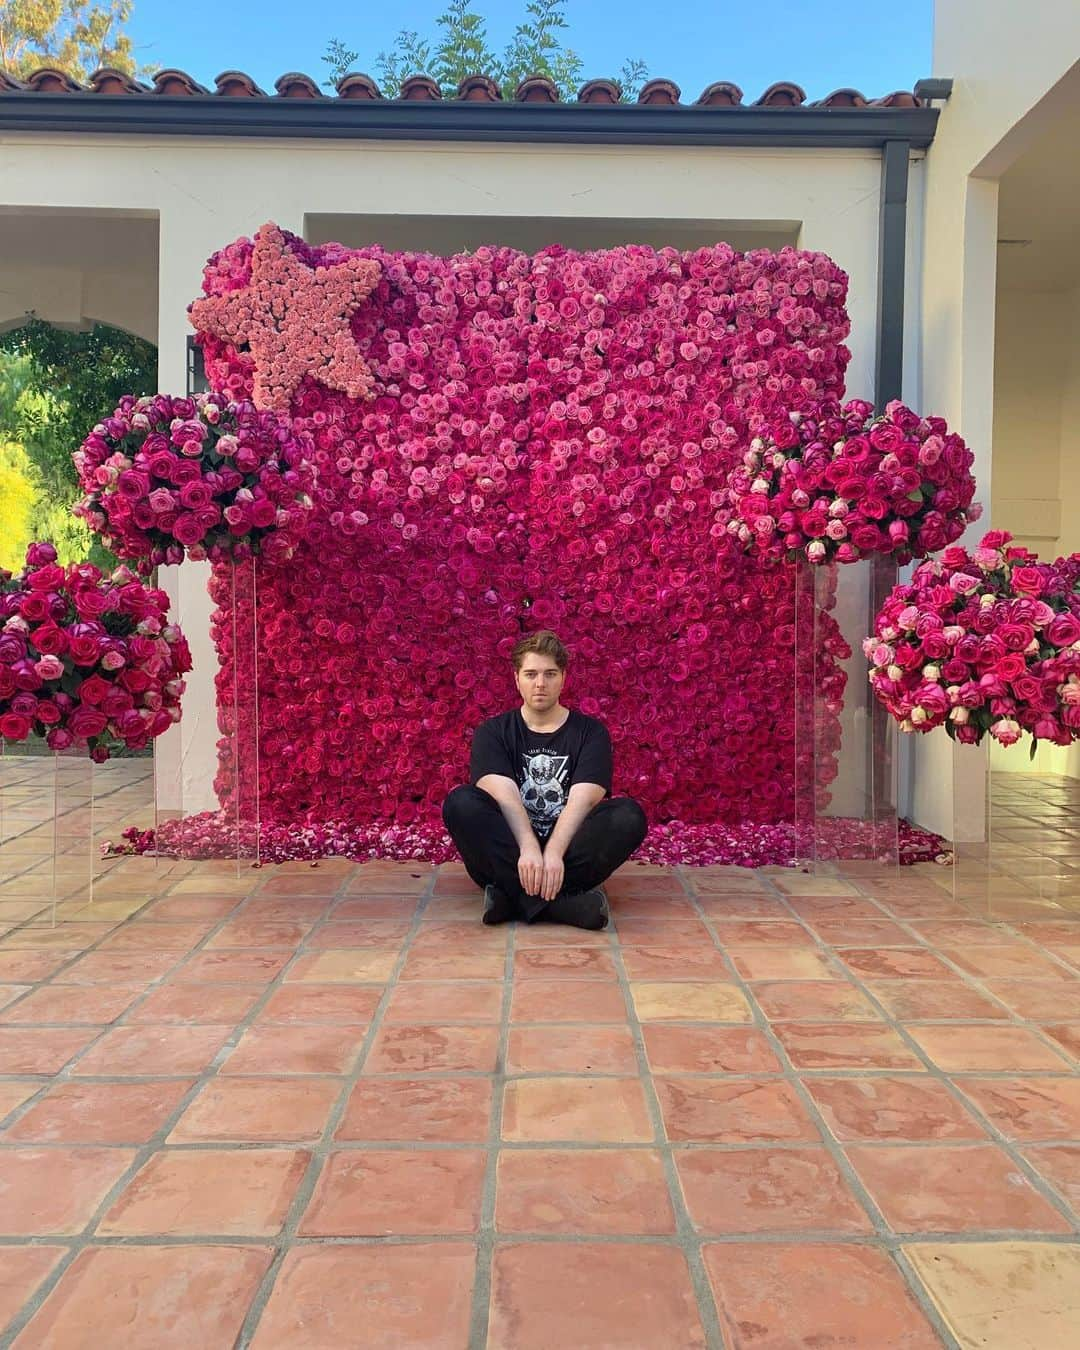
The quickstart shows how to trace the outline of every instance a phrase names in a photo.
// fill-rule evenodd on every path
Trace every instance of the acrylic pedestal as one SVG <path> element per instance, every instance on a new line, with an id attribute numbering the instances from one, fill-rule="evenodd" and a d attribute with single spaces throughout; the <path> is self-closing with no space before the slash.
<path id="1" fill-rule="evenodd" d="M 1076 796 L 1065 785 L 1051 786 L 1035 776 L 993 765 L 990 745 L 985 741 L 980 746 L 953 744 L 953 897 L 974 911 L 990 918 L 1054 917 L 1064 911 L 1080 915 L 1080 818 L 1069 813 Z M 1022 743 L 992 757 L 1007 762 L 1011 755 L 1021 768 L 1029 749 Z"/>
<path id="2" fill-rule="evenodd" d="M 873 632 L 874 617 L 897 581 L 897 566 L 893 560 L 877 557 L 850 564 L 795 564 L 796 625 L 795 749 L 795 863 L 800 869 L 826 875 L 891 873 L 898 865 L 896 724 L 870 688 L 862 640 Z"/>
<path id="3" fill-rule="evenodd" d="M 57 917 L 72 917 L 92 904 L 96 859 L 94 792 L 96 767 L 84 747 L 58 752 L 43 749 L 40 754 L 13 752 L 12 746 L 4 746 L 0 762 L 0 931 L 26 921 L 55 923 Z"/>

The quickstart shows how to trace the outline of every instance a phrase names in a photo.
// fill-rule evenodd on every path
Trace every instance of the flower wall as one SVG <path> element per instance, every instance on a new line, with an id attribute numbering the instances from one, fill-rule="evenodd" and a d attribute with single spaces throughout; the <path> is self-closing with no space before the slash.
<path id="1" fill-rule="evenodd" d="M 724 485 L 754 436 L 788 412 L 806 413 L 843 393 L 846 277 L 826 256 L 791 250 L 737 254 L 724 244 L 690 253 L 634 246 L 584 254 L 553 248 L 534 256 L 495 247 L 451 258 L 306 244 L 286 235 L 294 254 L 312 269 L 364 258 L 379 264 L 379 281 L 349 322 L 361 356 L 374 377 L 374 397 L 365 402 L 306 378 L 291 397 L 293 426 L 314 438 L 316 482 L 308 535 L 288 564 L 259 560 L 260 809 L 264 822 L 420 827 L 436 823 L 445 792 L 465 778 L 471 728 L 516 701 L 507 656 L 522 631 L 552 626 L 574 653 L 566 698 L 607 721 L 616 747 L 616 792 L 636 795 L 654 823 L 790 823 L 794 809 L 795 568 L 745 554 L 725 528 Z M 213 387 L 239 399 L 253 390 L 253 357 L 203 332 L 207 368 Z M 249 283 L 252 244 L 243 239 L 209 260 L 205 293 L 220 296 Z M 222 654 L 231 649 L 225 605 L 214 626 Z M 227 568 L 218 566 L 214 594 L 224 597 Z M 224 760 L 218 789 L 233 791 Z"/>

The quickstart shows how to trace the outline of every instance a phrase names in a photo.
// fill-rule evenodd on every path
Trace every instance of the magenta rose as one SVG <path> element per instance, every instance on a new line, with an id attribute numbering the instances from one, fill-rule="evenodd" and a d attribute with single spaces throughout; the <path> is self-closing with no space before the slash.
<path id="1" fill-rule="evenodd" d="M 210 489 L 204 482 L 196 480 L 184 484 L 180 489 L 179 494 L 180 505 L 187 511 L 197 511 L 210 504 L 212 498 Z"/>
<path id="2" fill-rule="evenodd" d="M 42 655 L 58 655 L 66 650 L 69 642 L 66 633 L 54 623 L 49 622 L 33 629 L 30 636 L 34 646 Z"/>
<path id="3" fill-rule="evenodd" d="M 104 712 L 99 709 L 85 705 L 81 705 L 74 710 L 68 720 L 68 725 L 72 733 L 77 737 L 89 739 L 97 736 L 106 730 L 108 719 Z"/>
<path id="4" fill-rule="evenodd" d="M 265 528 L 273 524 L 276 519 L 277 512 L 273 503 L 265 498 L 254 501 L 250 508 L 250 519 L 253 527 Z"/>
<path id="5" fill-rule="evenodd" d="M 31 573 L 28 579 L 28 583 L 31 589 L 38 592 L 45 592 L 55 590 L 64 583 L 65 577 L 64 569 L 52 562 Z"/>
<path id="6" fill-rule="evenodd" d="M 1022 594 L 1036 596 L 1041 594 L 1045 585 L 1044 580 L 1038 568 L 1029 566 L 1017 566 L 1012 569 L 1011 580 L 1013 588 Z"/>
<path id="7" fill-rule="evenodd" d="M 116 490 L 123 496 L 133 500 L 143 497 L 150 491 L 150 479 L 148 475 L 138 470 L 133 469 L 122 471 L 116 485 Z"/>
<path id="8" fill-rule="evenodd" d="M 1060 614 L 1047 626 L 1046 635 L 1053 644 L 1059 647 L 1068 647 L 1080 640 L 1080 622 L 1071 614 Z"/>
<path id="9" fill-rule="evenodd" d="M 75 594 L 75 603 L 77 611 L 82 618 L 89 619 L 99 618 L 106 610 L 109 603 L 108 596 L 95 587 L 83 587 Z"/>
<path id="10" fill-rule="evenodd" d="M 112 685 L 101 677 L 97 675 L 93 675 L 82 681 L 79 690 L 79 696 L 82 703 L 92 705 L 100 704 L 108 693 Z"/>
<path id="11" fill-rule="evenodd" d="M 41 594 L 28 594 L 23 596 L 19 603 L 19 612 L 29 623 L 38 623 L 48 618 L 50 611 L 49 600 Z"/>
<path id="12" fill-rule="evenodd" d="M 89 666 L 96 664 L 99 657 L 102 641 L 99 637 L 87 634 L 74 636 L 69 639 L 69 654 L 76 665 Z"/>
<path id="13" fill-rule="evenodd" d="M 29 735 L 31 730 L 31 719 L 22 713 L 8 712 L 0 716 L 0 735 L 5 739 L 13 741 L 24 741 Z"/>
<path id="14" fill-rule="evenodd" d="M 49 542 L 34 542 L 29 545 L 26 555 L 26 564 L 32 568 L 38 568 L 55 562 L 57 557 L 56 548 Z"/>
<path id="15" fill-rule="evenodd" d="M 133 699 L 131 693 L 117 684 L 109 684 L 107 691 L 100 701 L 101 710 L 112 720 L 132 707 Z"/>
<path id="16" fill-rule="evenodd" d="M 185 546 L 189 547 L 201 543 L 205 535 L 205 529 L 198 516 L 191 512 L 183 512 L 177 516 L 173 529 L 173 533 L 178 541 Z"/>

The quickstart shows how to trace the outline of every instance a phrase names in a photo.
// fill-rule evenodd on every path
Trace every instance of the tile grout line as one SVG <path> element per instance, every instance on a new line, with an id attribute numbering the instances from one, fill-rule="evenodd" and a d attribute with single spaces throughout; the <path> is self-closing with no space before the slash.
<path id="1" fill-rule="evenodd" d="M 1080 1231 L 1080 1221 L 1072 1209 L 1055 1190 L 1019 1152 L 973 1099 L 969 1098 L 955 1080 L 957 1076 L 940 1067 L 911 1034 L 906 1023 L 892 1014 L 878 998 L 862 973 L 848 967 L 850 981 L 881 1014 L 884 1024 L 893 1030 L 925 1066 L 919 1076 L 939 1083 L 960 1106 L 970 1111 L 989 1136 L 989 1140 L 998 1146 L 1045 1200 L 1069 1222 L 1075 1232 Z M 985 996 L 991 992 L 980 987 L 981 979 L 966 972 L 927 941 L 925 949 L 946 964 L 966 986 Z M 999 1074 L 1003 1082 L 1019 1076 L 1036 1077 L 1062 1077 L 1069 1067 L 1063 1064 L 1063 1070 L 1052 1069 L 1031 1071 L 1003 1070 L 988 1074 L 975 1070 L 970 1072 L 972 1076 L 993 1077 Z M 1013 1021 L 1006 1023 L 1006 1019 L 983 1019 L 978 1025 L 988 1026 L 1009 1024 L 1031 1029 L 1030 1024 L 1025 1023 L 1003 1004 Z M 950 1019 L 946 1025 L 972 1025 L 975 1019 Z M 862 1146 L 866 1141 L 854 1140 L 845 1144 Z M 890 1141 L 874 1140 L 873 1145 L 885 1146 Z M 955 1140 L 952 1145 L 962 1148 L 962 1141 Z M 986 1141 L 970 1140 L 968 1146 Z M 1045 1037 L 1039 1037 L 1042 1043 L 1049 1044 Z M 910 1141 L 916 1147 L 920 1141 Z M 935 1141 L 939 1147 L 945 1141 Z"/>
<path id="2" fill-rule="evenodd" d="M 675 1224 L 674 1242 L 686 1261 L 698 1315 L 709 1350 L 724 1350 L 728 1343 L 723 1330 L 718 1302 L 713 1293 L 702 1253 L 702 1241 L 693 1223 L 684 1197 L 671 1142 L 668 1137 L 645 1046 L 643 1028 L 634 1003 L 632 987 L 623 959 L 623 951 L 616 924 L 612 952 L 618 983 L 623 999 L 638 1066 L 638 1079 L 642 1088 L 653 1133 L 652 1147 L 660 1157 Z"/>
<path id="3" fill-rule="evenodd" d="M 827 1124 L 815 1100 L 803 1083 L 786 1049 L 754 995 L 751 981 L 743 978 L 717 936 L 710 916 L 703 911 L 693 888 L 681 868 L 676 871 L 690 900 L 700 914 L 713 941 L 733 971 L 734 981 L 748 1001 L 757 1027 L 762 1031 L 782 1066 L 782 1077 L 791 1086 L 819 1133 L 820 1143 L 831 1158 L 854 1197 L 862 1206 L 872 1225 L 876 1249 L 884 1250 L 898 1267 L 911 1297 L 927 1318 L 946 1350 L 961 1350 L 957 1343 L 922 1285 L 913 1286 L 903 1266 L 897 1261 L 896 1250 L 891 1242 L 883 1243 L 879 1239 L 895 1236 L 879 1207 L 863 1183 Z M 788 897 L 780 892 L 779 886 L 769 878 L 763 883 L 787 902 Z M 825 947 L 789 903 L 787 908 L 796 913 L 801 924 L 809 930 L 819 946 Z"/>
<path id="4" fill-rule="evenodd" d="M 0 1338 L 0 1350 L 6 1350 L 43 1304 L 80 1254 L 94 1245 L 94 1234 L 100 1220 L 149 1158 L 161 1149 L 167 1135 L 209 1078 L 226 1047 L 223 1046 L 199 1076 L 195 1077 L 189 1090 L 150 1139 L 138 1145 L 116 1146 L 121 1152 L 134 1147 L 134 1155 L 127 1169 L 108 1190 L 88 1221 L 78 1233 L 70 1235 L 41 1235 L 68 1249 L 19 1311 Z M 159 977 L 112 1022 L 102 1026 L 83 1048 L 68 1060 L 43 1088 L 47 1090 L 57 1083 L 70 1081 L 72 1068 L 110 1031 L 124 1024 L 123 1019 L 147 998 L 156 986 L 195 953 L 195 947 L 167 973 Z M 57 974 L 86 955 L 97 950 L 98 946 L 119 929 L 135 923 L 147 905 L 143 905 L 41 983 L 40 987 L 49 987 Z M 209 940 L 231 917 L 232 910 L 204 935 L 199 946 Z M 19 1107 L 16 1119 L 20 1119 L 41 1094 L 37 1093 Z M 148 904 L 152 905 L 160 898 L 174 898 L 166 890 L 165 896 L 153 898 Z"/>
<path id="5" fill-rule="evenodd" d="M 307 1168 L 292 1198 L 285 1219 L 273 1241 L 273 1257 L 251 1301 L 234 1345 L 236 1350 L 246 1350 L 257 1330 L 287 1254 L 296 1243 L 298 1229 L 325 1168 L 327 1157 L 335 1148 L 334 1136 L 382 1026 L 386 1011 L 414 938 L 421 929 L 421 918 L 430 900 L 438 875 L 438 867 L 432 869 L 427 883 L 417 896 L 409 931 L 402 942 L 390 974 L 382 983 L 382 994 L 365 1032 L 351 1070 L 343 1076 L 342 1086 L 325 1122 L 320 1141 L 300 1148 L 309 1155 Z M 334 921 L 331 917 L 337 904 L 347 897 L 339 894 L 349 874 L 343 871 L 343 879 L 325 911 L 298 945 L 295 960 L 301 953 L 311 935 Z"/>
<path id="6" fill-rule="evenodd" d="M 286 972 L 301 955 L 306 955 L 304 944 L 311 933 L 328 921 L 337 899 L 332 895 L 327 898 L 326 913 L 311 926 L 273 980 L 266 985 L 242 1018 L 234 1022 L 229 1036 L 200 1073 L 194 1077 L 190 1088 L 170 1115 L 149 1140 L 135 1147 L 135 1155 L 129 1167 L 108 1191 L 83 1229 L 77 1235 L 57 1238 L 57 1245 L 68 1245 L 68 1251 L 42 1283 L 0 1339 L 0 1350 L 4 1350 L 37 1311 L 83 1249 L 96 1245 L 95 1231 L 100 1221 L 153 1154 L 167 1152 L 166 1138 L 180 1118 L 206 1085 L 218 1077 L 218 1071 L 245 1032 L 253 1023 L 274 992 L 283 984 Z M 207 932 L 169 971 L 157 978 L 118 1018 L 105 1026 L 42 1087 L 47 1088 L 59 1081 L 70 1081 L 72 1068 L 110 1031 L 129 1024 L 124 1020 L 154 992 L 165 984 L 196 955 L 204 954 L 207 944 L 224 926 L 233 921 L 252 899 L 258 897 L 264 883 L 261 878 Z M 94 951 L 116 931 L 136 922 L 146 909 L 146 904 L 101 937 L 75 959 Z M 181 898 L 167 892 L 149 902 L 151 906 L 160 900 Z M 235 984 L 216 987 L 243 988 L 253 991 L 260 986 L 251 984 L 239 986 Z M 207 1142 L 207 1148 L 232 1146 L 227 1141 Z M 28 1101 L 18 1108 L 19 1118 L 32 1103 Z M 289 1147 L 288 1142 L 274 1141 L 274 1147 Z M 134 1245 L 122 1242 L 105 1242 L 101 1245 Z M 57 970 L 43 984 L 54 981 Z M 264 1238 L 259 1240 L 259 1245 L 269 1245 Z M 181 1023 L 144 1025 L 188 1025 Z M 216 950 L 250 950 L 246 949 L 211 949 Z"/>
<path id="7" fill-rule="evenodd" d="M 502 1147 L 502 1124 L 505 1090 L 509 1077 L 507 1065 L 512 1003 L 515 985 L 516 919 L 507 924 L 507 942 L 505 956 L 495 1072 L 493 1077 L 486 1159 L 481 1191 L 479 1225 L 476 1241 L 476 1256 L 467 1345 L 469 1350 L 485 1350 L 490 1332 L 493 1268 L 498 1235 L 496 1228 L 496 1213 L 499 1159 Z"/>
<path id="8" fill-rule="evenodd" d="M 224 925 L 235 920 L 240 913 L 246 908 L 249 903 L 258 893 L 258 887 L 256 891 L 240 901 L 235 908 L 222 918 L 221 921 L 205 934 L 196 948 L 190 950 L 187 954 L 170 972 L 158 978 L 153 987 L 156 987 L 162 981 L 167 981 L 173 977 L 176 970 L 182 968 L 183 965 L 194 956 L 196 952 L 204 948 L 205 946 L 220 929 Z M 238 1023 L 234 1028 L 234 1035 L 230 1036 L 229 1040 L 222 1048 L 215 1057 L 215 1064 L 232 1047 L 232 1043 L 249 1023 L 258 1016 L 259 1011 L 264 1004 L 266 1000 L 276 988 L 279 988 L 284 975 L 284 971 L 289 968 L 292 962 L 287 962 L 286 965 L 278 975 L 267 987 L 264 991 L 263 997 L 257 1000 L 255 1004 L 249 1011 L 242 1023 Z M 293 959 L 302 954 L 307 954 L 303 950 L 311 934 L 316 931 L 325 924 L 333 920 L 334 905 L 338 902 L 332 898 L 329 901 L 328 912 L 310 928 L 307 934 L 301 938 L 293 953 Z M 93 950 L 102 942 L 106 941 L 111 934 L 126 925 L 126 923 L 133 922 L 141 917 L 145 917 L 146 906 L 143 906 L 120 924 L 114 926 L 110 933 L 102 935 L 95 944 L 85 950 L 86 952 L 81 952 L 71 960 L 76 961 L 87 952 Z M 117 1025 L 122 1025 L 125 1017 L 141 1002 L 143 998 L 149 995 L 150 989 L 148 988 L 140 998 L 136 1000 L 126 1009 L 120 1018 L 114 1019 L 114 1022 L 106 1025 L 102 1028 L 102 1034 Z M 959 1241 L 972 1240 L 972 1235 L 968 1234 L 961 1234 L 943 1239 L 938 1234 L 933 1235 L 935 1241 L 948 1240 Z M 503 1026 L 504 1032 L 506 1029 L 506 1009 L 507 1001 L 511 995 L 511 991 L 507 988 L 504 992 Z M 1005 1236 L 997 1237 L 997 1235 L 984 1235 L 981 1231 L 978 1235 L 979 1240 L 1010 1240 Z M 406 940 L 406 947 L 410 944 L 417 930 L 418 916 L 414 917 L 413 931 Z M 94 1038 L 74 1059 L 75 1061 L 79 1058 L 89 1050 L 91 1045 L 95 1044 L 98 1038 Z M 36 987 L 43 987 L 53 980 L 56 975 L 60 973 L 59 970 L 48 977 L 46 981 L 40 982 Z M 850 982 L 861 987 L 860 979 L 855 976 L 848 975 L 844 977 Z M 195 1145 L 189 1146 L 194 1148 L 203 1147 L 210 1148 L 223 1146 L 220 1143 L 216 1145 L 212 1143 L 208 1143 L 205 1145 Z M 198 1239 L 189 1238 L 185 1239 L 177 1239 L 177 1245 L 181 1245 L 185 1242 L 189 1243 L 194 1240 L 203 1241 L 203 1239 Z M 220 1241 L 230 1241 L 234 1243 L 249 1240 L 241 1238 L 233 1238 L 231 1239 L 220 1239 Z M 549 1236 L 541 1235 L 537 1235 L 535 1239 L 528 1239 L 541 1241 L 546 1240 L 552 1240 Z M 369 1240 L 356 1239 L 356 1241 L 386 1242 L 387 1239 L 374 1238 Z M 254 949 L 232 948 L 215 950 L 232 951 L 245 951 Z M 1055 1235 L 1056 1241 L 1063 1241 L 1067 1240 L 1067 1235 Z M 919 942 L 919 946 L 930 946 L 927 942 L 920 937 Z M 416 1241 L 415 1237 L 406 1237 L 401 1237 L 401 1241 Z M 847 1071 L 854 1075 L 865 1071 L 856 1069 Z M 813 1073 L 817 1072 L 822 1074 L 836 1071 L 823 1070 L 821 1071 L 807 1071 Z M 404 958 L 404 950 L 399 955 L 398 966 Z M 651 1239 L 642 1238 L 640 1239 L 625 1239 L 623 1240 L 643 1241 L 647 1241 Z M 383 997 L 384 1002 L 391 986 L 388 985 Z M 366 1145 L 356 1141 L 353 1146 L 365 1147 Z M 822 946 L 822 940 L 815 936 L 815 942 Z M 795 917 L 806 926 L 805 922 L 800 915 Z M 302 1240 L 296 1245 L 308 1245 L 307 1241 Z M 373 1033 L 370 1026 L 367 1034 L 369 1039 Z M 966 980 L 972 979 L 964 972 L 962 977 Z M 497 1100 L 495 1104 L 497 1109 L 501 1106 L 501 1102 Z M 723 1242 L 724 1238 L 718 1238 L 711 1241 Z M 111 1245 L 117 1240 L 105 1239 Z M 354 1141 L 349 1141 L 342 1146 L 347 1147 Z M 393 1144 L 384 1144 L 383 1147 L 393 1147 Z M 88 1077 L 87 1081 L 96 1081 L 93 1077 Z M 1010 1070 L 1007 1076 L 1016 1076 Z M 62 1243 L 64 1239 L 57 1239 L 58 1245 Z M 434 1078 L 440 1076 L 436 1074 L 431 1074 L 430 1077 Z M 279 1148 L 283 1145 L 279 1143 L 273 1146 Z M 381 1076 L 392 1077 L 398 1075 L 379 1075 Z M 478 1077 L 486 1077 L 489 1075 L 475 1075 Z M 405 1145 L 405 1147 L 415 1147 L 415 1144 L 411 1145 Z M 891 1023 L 892 1019 L 887 1017 L 886 1020 Z M 909 1241 L 913 1238 L 909 1236 L 905 1239 Z M 236 988 L 236 985 L 230 985 L 229 988 Z M 19 1113 L 22 1114 L 22 1107 L 19 1107 Z M 136 1079 L 131 1079 L 125 1081 L 139 1081 Z M 43 1087 L 49 1086 L 49 1083 L 44 1083 Z M 1030 1236 L 1030 1234 L 1022 1234 L 1019 1236 Z M 395 978 L 393 987 L 397 987 Z M 425 1238 L 424 1241 L 436 1240 Z M 55 1082 L 56 1078 L 54 1077 L 50 1082 Z M 250 988 L 253 986 L 242 986 L 246 988 Z M 302 1079 L 302 1074 L 296 1077 Z M 608 1240 L 618 1240 L 615 1237 Z M 183 1075 L 176 1075 L 176 1077 L 183 1077 Z M 182 1148 L 182 1145 L 178 1145 L 177 1148 Z M 740 1240 L 749 1240 L 744 1237 Z M 413 1075 L 403 1074 L 407 1077 Z M 265 1239 L 260 1240 L 265 1244 Z M 261 1145 L 255 1145 L 255 1147 L 261 1147 Z M 491 1161 L 489 1159 L 489 1171 Z M 66 964 L 65 966 L 60 969 L 66 969 Z M 895 917 L 889 915 L 890 919 Z M 584 1025 L 591 1025 L 589 1022 Z M 913 1235 L 917 1238 L 920 1235 Z M 1009 1016 L 1014 1016 L 1011 1012 Z M 1007 1071 L 1002 1071 L 1003 1075 Z M 453 1147 L 453 1145 L 448 1145 L 448 1147 Z M 515 1147 L 515 1145 L 510 1145 L 510 1147 Z M 772 1235 L 766 1235 L 767 1238 Z M 178 1109 L 182 1110 L 182 1106 Z"/>

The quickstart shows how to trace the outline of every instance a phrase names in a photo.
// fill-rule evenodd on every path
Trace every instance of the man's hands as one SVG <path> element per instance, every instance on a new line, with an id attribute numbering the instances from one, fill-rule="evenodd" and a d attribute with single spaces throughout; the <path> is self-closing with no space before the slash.
<path id="1" fill-rule="evenodd" d="M 541 898 L 549 902 L 557 896 L 562 887 L 564 878 L 564 865 L 562 856 L 556 851 L 551 849 L 550 842 L 543 852 L 543 871 L 540 890 Z"/>
<path id="2" fill-rule="evenodd" d="M 542 851 L 538 843 L 524 845 L 519 855 L 518 866 L 519 877 L 524 892 L 529 896 L 537 895 L 545 901 L 552 901 L 562 888 L 564 877 L 564 865 L 562 855 L 548 847 Z"/>
<path id="3" fill-rule="evenodd" d="M 544 859 L 539 844 L 534 837 L 531 842 L 526 842 L 521 848 L 518 861 L 519 878 L 525 894 L 531 896 L 542 894 L 544 867 Z"/>

